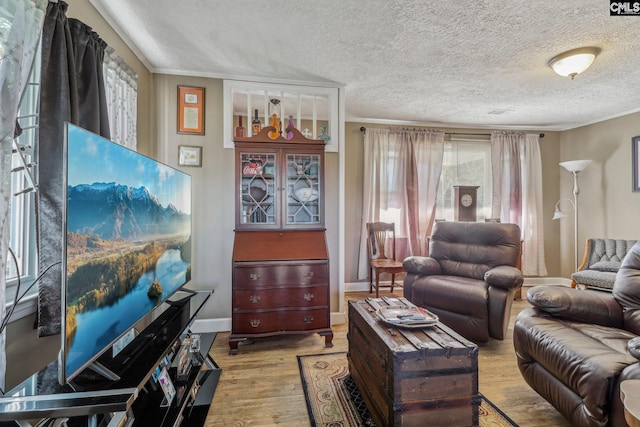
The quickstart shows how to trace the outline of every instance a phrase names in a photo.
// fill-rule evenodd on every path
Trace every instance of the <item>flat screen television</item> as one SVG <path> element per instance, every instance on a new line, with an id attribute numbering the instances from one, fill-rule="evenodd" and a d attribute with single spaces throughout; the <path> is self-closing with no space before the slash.
<path id="1" fill-rule="evenodd" d="M 191 179 L 189 175 L 71 124 L 66 125 L 64 163 L 65 190 L 63 207 L 65 245 L 63 250 L 62 301 L 62 342 L 59 361 L 59 382 L 65 385 L 85 369 L 96 365 L 96 359 L 145 317 L 190 280 L 191 270 Z"/>

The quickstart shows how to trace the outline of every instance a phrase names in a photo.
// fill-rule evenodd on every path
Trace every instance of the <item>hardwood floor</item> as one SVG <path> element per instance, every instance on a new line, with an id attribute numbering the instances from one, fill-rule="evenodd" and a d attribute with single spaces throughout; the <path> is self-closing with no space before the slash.
<path id="1" fill-rule="evenodd" d="M 324 339 L 318 335 L 306 335 L 284 336 L 240 344 L 238 354 L 233 356 L 228 355 L 228 333 L 218 333 L 210 354 L 223 370 L 205 426 L 212 427 L 275 426 L 310 426 L 296 355 L 347 351 L 347 324 L 333 325 L 334 335 L 334 348 L 324 348 Z M 492 340 L 488 343 L 479 346 L 479 391 L 495 404 L 521 427 L 566 427 L 570 425 L 557 411 L 526 384 L 518 371 L 512 340 L 513 322 L 517 313 L 528 306 L 527 301 L 514 301 L 509 331 L 504 341 Z M 367 298 L 369 293 L 346 293 L 345 300 Z M 401 297 L 402 291 L 401 287 L 393 293 Z"/>

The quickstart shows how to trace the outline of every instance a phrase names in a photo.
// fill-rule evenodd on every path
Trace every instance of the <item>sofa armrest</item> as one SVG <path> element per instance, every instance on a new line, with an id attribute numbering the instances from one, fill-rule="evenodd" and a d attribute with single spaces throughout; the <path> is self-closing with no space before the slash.
<path id="1" fill-rule="evenodd" d="M 428 275 L 436 275 L 441 273 L 441 269 L 440 265 L 438 261 L 430 257 L 416 256 L 411 256 L 404 259 L 403 264 L 403 268 L 407 273 L 421 276 Z"/>
<path id="2" fill-rule="evenodd" d="M 588 291 L 558 286 L 537 286 L 530 289 L 527 293 L 527 299 L 533 306 L 554 316 L 571 320 L 618 328 L 623 328 L 623 313 L 622 308 L 611 293 L 592 291 Z"/>
<path id="3" fill-rule="evenodd" d="M 504 288 L 518 288 L 522 286 L 523 280 L 523 273 L 518 269 L 511 266 L 499 266 L 491 269 L 485 273 L 484 280 L 491 286 L 496 286 Z"/>

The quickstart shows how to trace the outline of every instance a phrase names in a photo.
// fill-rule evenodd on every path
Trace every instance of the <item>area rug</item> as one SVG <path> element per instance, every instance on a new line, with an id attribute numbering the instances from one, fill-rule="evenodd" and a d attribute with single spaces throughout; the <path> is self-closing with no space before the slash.
<path id="1" fill-rule="evenodd" d="M 376 426 L 355 385 L 349 374 L 346 352 L 301 356 L 297 356 L 305 396 L 312 427 L 345 427 Z M 517 425 L 488 400 L 483 395 L 479 411 L 479 424 L 483 427 L 517 427 Z"/>

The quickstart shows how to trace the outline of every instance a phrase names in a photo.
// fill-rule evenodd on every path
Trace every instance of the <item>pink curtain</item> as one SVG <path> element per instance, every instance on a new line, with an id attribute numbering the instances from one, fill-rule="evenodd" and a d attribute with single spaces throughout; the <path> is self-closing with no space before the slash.
<path id="1" fill-rule="evenodd" d="M 521 226 L 522 208 L 522 188 L 520 168 L 520 150 L 526 140 L 526 134 L 522 132 L 501 132 L 495 131 L 491 133 L 492 157 L 493 183 L 492 218 L 500 218 L 502 222 L 513 223 Z"/>
<path id="2" fill-rule="evenodd" d="M 395 223 L 396 233 L 396 259 L 401 260 L 410 255 L 426 255 L 428 250 L 428 236 L 433 223 L 437 191 L 441 173 L 444 150 L 444 131 L 428 129 L 367 129 L 364 139 L 364 180 L 363 217 L 361 229 L 358 276 L 360 280 L 367 279 L 368 269 L 366 238 L 366 223 L 381 221 Z"/>
<path id="3" fill-rule="evenodd" d="M 523 132 L 507 132 L 495 131 L 491 134 L 493 181 L 492 216 L 504 222 L 514 223 L 520 226 L 522 237 L 522 271 L 525 276 L 547 276 L 547 271 L 544 256 L 544 238 L 542 200 L 542 171 L 538 135 L 528 135 Z"/>

